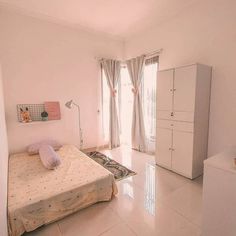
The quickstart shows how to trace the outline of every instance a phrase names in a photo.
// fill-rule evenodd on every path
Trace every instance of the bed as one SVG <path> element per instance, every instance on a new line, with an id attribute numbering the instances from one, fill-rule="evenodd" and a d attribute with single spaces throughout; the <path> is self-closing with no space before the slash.
<path id="1" fill-rule="evenodd" d="M 117 192 L 117 188 L 114 180 L 114 176 L 107 170 L 92 160 L 74 146 L 70 145 L 64 145 L 58 152 L 61 158 L 62 163 L 56 170 L 48 170 L 42 164 L 38 155 L 29 155 L 25 153 L 11 155 L 9 159 L 9 175 L 8 198 L 8 214 L 9 236 L 21 236 L 25 231 L 29 232 L 43 225 L 51 223 L 79 210 L 100 201 L 109 201 Z"/>

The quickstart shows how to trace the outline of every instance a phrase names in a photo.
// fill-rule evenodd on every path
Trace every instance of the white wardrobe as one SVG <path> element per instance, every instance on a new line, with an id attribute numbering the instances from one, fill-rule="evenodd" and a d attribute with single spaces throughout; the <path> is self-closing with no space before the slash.
<path id="1" fill-rule="evenodd" d="M 156 143 L 156 163 L 161 166 L 187 177 L 191 179 L 198 177 L 203 173 L 203 161 L 207 158 L 208 136 L 208 127 L 210 98 L 211 76 L 211 67 L 199 64 L 190 65 L 159 71 L 157 78 L 157 120 Z"/>

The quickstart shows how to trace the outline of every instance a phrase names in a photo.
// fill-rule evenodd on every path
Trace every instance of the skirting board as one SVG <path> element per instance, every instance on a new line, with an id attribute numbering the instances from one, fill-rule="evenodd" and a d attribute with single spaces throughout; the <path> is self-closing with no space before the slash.
<path id="1" fill-rule="evenodd" d="M 92 147 L 84 149 L 81 150 L 86 153 L 89 152 L 97 151 L 107 149 L 109 148 L 109 145 L 107 144 L 104 145 L 96 147 Z"/>

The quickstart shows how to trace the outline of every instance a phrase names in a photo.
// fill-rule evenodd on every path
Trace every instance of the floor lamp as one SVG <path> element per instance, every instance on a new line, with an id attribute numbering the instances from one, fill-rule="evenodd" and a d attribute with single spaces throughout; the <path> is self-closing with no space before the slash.
<path id="1" fill-rule="evenodd" d="M 67 102 L 66 101 L 65 106 L 70 109 L 74 106 L 76 106 L 78 110 L 78 115 L 79 127 L 80 143 L 80 149 L 84 148 L 83 147 L 83 136 L 81 127 L 80 118 L 80 109 L 79 105 L 73 102 L 73 100 L 71 100 Z"/>

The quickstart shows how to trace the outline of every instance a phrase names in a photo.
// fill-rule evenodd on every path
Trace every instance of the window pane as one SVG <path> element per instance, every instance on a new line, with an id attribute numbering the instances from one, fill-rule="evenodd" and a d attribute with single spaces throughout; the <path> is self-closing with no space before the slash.
<path id="1" fill-rule="evenodd" d="M 122 67 L 121 71 L 120 88 L 120 95 L 121 102 L 120 107 L 121 133 L 121 143 L 126 144 L 131 144 L 131 129 L 132 119 L 133 101 L 132 84 L 131 82 L 127 68 L 128 67 Z"/>
<path id="2" fill-rule="evenodd" d="M 151 153 L 155 153 L 156 128 L 156 85 L 157 67 L 158 63 L 152 63 L 154 64 L 149 64 L 145 66 L 144 71 L 144 75 L 142 87 L 143 91 L 143 95 L 142 99 L 143 103 L 143 110 L 144 120 L 146 139 L 147 148 L 147 152 Z"/>

